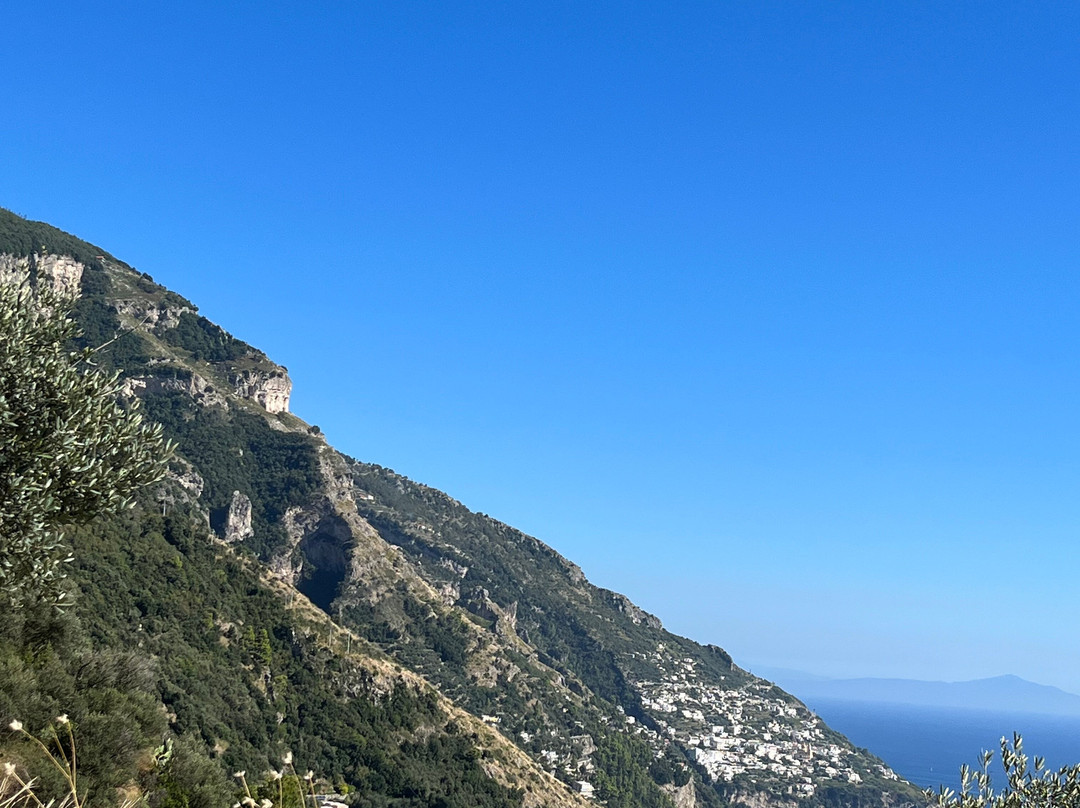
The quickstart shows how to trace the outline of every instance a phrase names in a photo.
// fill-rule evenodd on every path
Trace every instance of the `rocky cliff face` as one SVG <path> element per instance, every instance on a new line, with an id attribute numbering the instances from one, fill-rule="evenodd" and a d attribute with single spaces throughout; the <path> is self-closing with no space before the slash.
<path id="1" fill-rule="evenodd" d="M 231 543 L 239 542 L 254 535 L 252 524 L 252 502 L 248 496 L 237 490 L 233 492 L 232 498 L 226 514 L 224 530 L 224 541 Z"/>
<path id="2" fill-rule="evenodd" d="M 693 781 L 689 781 L 680 787 L 670 784 L 664 787 L 665 792 L 671 797 L 674 804 L 674 808 L 697 808 L 698 803 L 697 801 L 695 787 Z"/>
<path id="3" fill-rule="evenodd" d="M 113 306 L 124 324 L 129 328 L 140 327 L 158 332 L 162 332 L 174 328 L 179 324 L 181 315 L 191 311 L 190 307 L 164 301 L 159 301 L 142 298 L 114 299 Z"/>
<path id="4" fill-rule="evenodd" d="M 34 272 L 39 279 L 45 279 L 56 293 L 67 298 L 77 297 L 80 293 L 82 277 L 85 269 L 83 264 L 68 256 L 54 255 L 50 254 L 27 257 L 8 254 L 0 254 L 0 282 L 18 281 L 30 277 Z"/>
<path id="5" fill-rule="evenodd" d="M 278 367 L 271 371 L 249 370 L 234 373 L 231 378 L 234 393 L 239 396 L 256 402 L 270 413 L 288 412 L 292 384 L 284 368 Z"/>
<path id="6" fill-rule="evenodd" d="M 205 378 L 199 374 L 184 371 L 177 373 L 175 368 L 169 368 L 147 375 L 131 376 L 124 380 L 124 391 L 126 395 L 142 397 L 170 392 L 181 392 L 201 406 L 214 406 L 227 409 L 229 405 L 225 397 Z"/>
<path id="7" fill-rule="evenodd" d="M 648 613 L 634 604 L 625 596 L 619 593 L 607 593 L 619 611 L 629 617 L 634 624 L 643 624 L 648 627 L 657 630 L 662 629 L 662 622 L 656 617 Z"/>

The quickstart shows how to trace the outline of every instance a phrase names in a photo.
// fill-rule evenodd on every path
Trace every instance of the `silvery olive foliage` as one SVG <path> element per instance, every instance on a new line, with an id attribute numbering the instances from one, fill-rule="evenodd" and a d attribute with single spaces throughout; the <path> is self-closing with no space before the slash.
<path id="1" fill-rule="evenodd" d="M 959 793 L 944 788 L 936 794 L 930 793 L 931 805 L 941 808 L 1080 808 L 1080 764 L 1053 770 L 1046 768 L 1044 759 L 1036 757 L 1030 769 L 1028 757 L 1023 753 L 1021 736 L 1015 734 L 1011 743 L 1005 738 L 1001 739 L 1001 760 L 1004 773 L 1004 787 L 999 791 L 993 790 L 990 769 L 993 752 L 984 752 L 979 770 L 972 770 L 965 766 L 961 768 L 961 789 Z"/>
<path id="2" fill-rule="evenodd" d="M 63 606 L 63 564 L 71 559 L 61 528 L 85 521 L 99 513 L 128 506 L 131 496 L 141 487 L 162 477 L 172 447 L 163 440 L 160 427 L 145 422 L 136 402 L 123 402 L 118 375 L 104 373 L 94 365 L 94 350 L 72 352 L 69 347 L 78 327 L 70 316 L 73 301 L 58 296 L 47 284 L 32 285 L 27 279 L 0 281 L 0 603 L 15 606 L 30 599 L 45 599 Z"/>

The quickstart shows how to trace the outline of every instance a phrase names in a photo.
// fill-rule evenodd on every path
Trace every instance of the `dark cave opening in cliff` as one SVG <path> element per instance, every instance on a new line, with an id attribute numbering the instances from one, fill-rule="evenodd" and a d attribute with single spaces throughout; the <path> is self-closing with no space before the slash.
<path id="1" fill-rule="evenodd" d="M 350 535 L 347 525 L 339 519 L 331 518 L 322 521 L 316 530 L 301 541 L 299 546 L 303 559 L 303 569 L 297 586 L 300 591 L 322 610 L 329 613 L 348 572 L 348 561 L 346 548 Z"/>

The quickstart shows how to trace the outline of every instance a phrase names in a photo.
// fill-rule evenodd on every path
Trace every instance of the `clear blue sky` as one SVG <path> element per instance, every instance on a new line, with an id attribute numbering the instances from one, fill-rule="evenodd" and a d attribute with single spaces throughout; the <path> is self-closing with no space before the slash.
<path id="1" fill-rule="evenodd" d="M 396 469 L 541 538 L 581 565 L 594 583 L 625 592 L 676 631 L 727 647 L 741 663 L 790 666 L 826 674 L 961 679 L 1008 672 L 1080 692 L 1077 576 L 1080 569 L 1080 237 L 1080 7 L 1072 3 L 194 3 L 16 3 L 4 4 L 0 204 L 90 239 L 197 302 L 207 316 L 288 366 L 296 386 L 292 408 L 346 453 Z"/>

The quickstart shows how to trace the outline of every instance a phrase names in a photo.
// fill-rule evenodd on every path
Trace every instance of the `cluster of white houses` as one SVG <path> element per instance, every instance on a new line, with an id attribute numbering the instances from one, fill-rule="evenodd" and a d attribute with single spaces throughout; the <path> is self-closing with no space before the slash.
<path id="1" fill-rule="evenodd" d="M 645 706 L 656 719 L 661 731 L 683 744 L 714 781 L 731 781 L 743 775 L 756 780 L 770 779 L 787 784 L 786 791 L 808 796 L 814 793 L 817 783 L 827 780 L 854 783 L 862 782 L 866 762 L 858 760 L 853 748 L 833 743 L 819 719 L 799 703 L 779 697 L 772 686 L 759 680 L 729 689 L 703 683 L 697 673 L 695 660 L 669 656 L 661 644 L 651 660 L 666 672 L 661 680 L 636 682 Z M 888 779 L 899 779 L 889 768 L 880 765 L 876 774 Z"/>
<path id="2" fill-rule="evenodd" d="M 729 682 L 716 683 L 714 671 L 702 676 L 694 659 L 684 657 L 661 643 L 652 654 L 637 654 L 647 668 L 660 674 L 656 680 L 635 680 L 633 684 L 653 721 L 646 727 L 627 714 L 622 717 L 629 731 L 644 739 L 659 756 L 668 741 L 677 741 L 715 783 L 745 780 L 796 797 L 812 796 L 820 784 L 829 782 L 859 784 L 868 776 L 897 780 L 898 776 L 887 767 L 860 755 L 803 705 L 765 682 L 736 673 Z M 582 734 L 560 738 L 559 749 L 540 749 L 539 756 L 545 768 L 570 780 L 582 795 L 594 797 L 594 786 L 588 782 L 595 770 L 591 757 L 597 748 L 583 727 Z M 534 734 L 521 730 L 519 737 L 526 745 L 534 741 Z M 498 725 L 498 717 L 484 715 L 484 721 Z"/>

